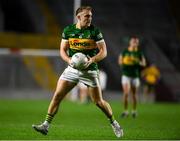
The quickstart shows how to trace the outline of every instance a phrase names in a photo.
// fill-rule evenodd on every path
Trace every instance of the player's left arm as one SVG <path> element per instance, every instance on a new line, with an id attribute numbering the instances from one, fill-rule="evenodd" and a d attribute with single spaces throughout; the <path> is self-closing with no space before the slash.
<path id="1" fill-rule="evenodd" d="M 107 55 L 107 51 L 106 44 L 104 40 L 105 39 L 100 40 L 102 41 L 96 42 L 97 47 L 99 51 L 98 54 L 94 55 L 96 56 L 90 57 L 88 55 L 88 63 L 87 61 L 86 66 L 87 68 L 90 64 L 98 62 L 104 59 Z"/>
<path id="2" fill-rule="evenodd" d="M 104 59 L 107 55 L 107 51 L 106 44 L 105 42 L 102 34 L 98 28 L 95 28 L 94 31 L 95 31 L 95 35 L 93 36 L 94 38 L 95 43 L 96 41 L 96 45 L 98 49 L 98 52 L 95 56 L 89 57 L 89 59 L 87 63 L 87 67 L 88 66 L 93 63 L 96 63 Z"/>
<path id="3" fill-rule="evenodd" d="M 145 67 L 146 65 L 146 60 L 143 54 L 141 57 L 141 59 L 139 63 L 140 66 Z"/>
<path id="4" fill-rule="evenodd" d="M 99 51 L 97 55 L 96 55 L 91 58 L 92 60 L 92 62 L 98 62 L 104 59 L 107 55 L 107 51 L 106 44 L 104 40 L 102 40 L 96 43 L 97 46 Z"/>

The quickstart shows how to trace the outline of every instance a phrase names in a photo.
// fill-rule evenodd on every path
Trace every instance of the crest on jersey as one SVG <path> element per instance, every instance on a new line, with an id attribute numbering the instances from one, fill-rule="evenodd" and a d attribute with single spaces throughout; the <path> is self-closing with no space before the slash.
<path id="1" fill-rule="evenodd" d="M 84 35 L 82 32 L 79 36 L 80 39 L 82 39 Z"/>
<path id="2" fill-rule="evenodd" d="M 100 33 L 96 36 L 100 39 L 104 38 L 103 37 L 102 33 Z"/>

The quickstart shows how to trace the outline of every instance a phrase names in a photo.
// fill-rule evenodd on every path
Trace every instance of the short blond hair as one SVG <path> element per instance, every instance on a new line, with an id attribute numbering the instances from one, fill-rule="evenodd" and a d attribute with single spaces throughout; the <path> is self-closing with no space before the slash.
<path id="1" fill-rule="evenodd" d="M 84 10 L 87 10 L 92 11 L 92 7 L 90 6 L 83 6 L 79 7 L 76 11 L 76 16 Z"/>

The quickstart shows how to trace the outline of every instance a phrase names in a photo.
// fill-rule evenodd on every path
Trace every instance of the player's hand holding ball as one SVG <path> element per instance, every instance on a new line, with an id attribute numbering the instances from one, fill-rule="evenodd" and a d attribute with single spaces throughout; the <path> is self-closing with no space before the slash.
<path id="1" fill-rule="evenodd" d="M 90 56 L 87 56 L 88 59 L 85 65 L 85 68 L 88 68 L 90 64 L 91 65 L 94 61 Z"/>

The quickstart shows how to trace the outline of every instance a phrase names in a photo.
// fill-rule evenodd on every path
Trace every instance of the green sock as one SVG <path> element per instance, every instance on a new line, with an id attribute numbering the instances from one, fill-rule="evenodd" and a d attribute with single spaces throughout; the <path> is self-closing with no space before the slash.
<path id="1" fill-rule="evenodd" d="M 51 123 L 53 119 L 54 116 L 50 114 L 47 114 L 46 117 L 45 121 L 48 121 L 46 122 Z"/>
<path id="2" fill-rule="evenodd" d="M 113 123 L 115 119 L 113 115 L 109 118 L 110 123 Z"/>

